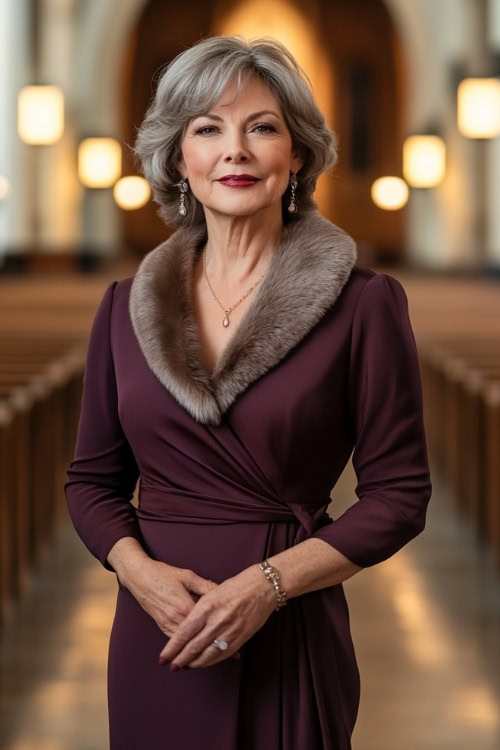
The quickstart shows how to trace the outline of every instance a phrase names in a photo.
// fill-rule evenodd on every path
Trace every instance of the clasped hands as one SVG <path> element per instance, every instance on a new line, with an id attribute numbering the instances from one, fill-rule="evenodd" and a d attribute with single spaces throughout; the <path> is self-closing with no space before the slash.
<path id="1" fill-rule="evenodd" d="M 238 657 L 240 648 L 267 620 L 276 607 L 276 594 L 257 563 L 219 584 L 201 577 L 189 569 L 178 568 L 150 559 L 140 576 L 124 582 L 126 586 L 145 610 L 153 617 L 162 631 L 170 637 L 159 655 L 159 664 L 170 663 L 170 668 L 173 672 L 180 668 L 199 668 L 211 666 L 230 657 Z M 228 641 L 228 648 L 222 651 L 213 642 L 215 638 Z M 200 597 L 194 602 L 190 592 Z"/>
<path id="2" fill-rule="evenodd" d="M 265 623 L 276 606 L 276 594 L 258 566 L 256 565 L 245 570 L 236 576 L 214 585 L 211 591 L 202 595 L 174 633 L 160 654 L 160 664 L 170 663 L 170 669 L 186 667 L 193 668 L 210 666 L 232 656 L 239 655 L 239 648 Z M 230 644 L 226 650 L 218 649 L 212 641 L 217 638 L 225 640 Z"/>

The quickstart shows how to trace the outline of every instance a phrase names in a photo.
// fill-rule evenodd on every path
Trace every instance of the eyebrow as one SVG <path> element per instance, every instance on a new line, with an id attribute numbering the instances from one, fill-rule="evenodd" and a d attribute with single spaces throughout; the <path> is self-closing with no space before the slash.
<path id="1" fill-rule="evenodd" d="M 262 110 L 255 112 L 248 116 L 245 121 L 248 121 L 257 117 L 261 116 L 265 114 L 270 114 L 274 115 L 279 118 L 279 114 L 274 111 L 270 110 Z M 201 117 L 205 117 L 220 121 L 224 120 L 219 116 L 213 113 L 206 113 L 197 116 L 193 119 L 198 119 Z"/>

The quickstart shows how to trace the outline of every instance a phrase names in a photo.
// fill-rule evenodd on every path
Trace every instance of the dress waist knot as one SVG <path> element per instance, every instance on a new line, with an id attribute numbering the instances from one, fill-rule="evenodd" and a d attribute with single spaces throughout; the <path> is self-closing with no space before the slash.
<path id="1" fill-rule="evenodd" d="M 286 522 L 300 524 L 296 542 L 301 541 L 332 520 L 326 511 L 330 500 L 320 505 L 316 504 L 294 503 L 285 504 L 249 491 L 242 495 L 240 490 L 236 499 L 199 493 L 195 491 L 150 484 L 141 481 L 139 489 L 139 504 L 135 512 L 139 519 L 150 521 L 212 524 L 246 522 Z"/>

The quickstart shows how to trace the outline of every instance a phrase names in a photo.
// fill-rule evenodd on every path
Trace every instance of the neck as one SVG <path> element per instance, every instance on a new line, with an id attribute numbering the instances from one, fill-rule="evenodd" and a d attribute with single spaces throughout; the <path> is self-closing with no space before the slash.
<path id="1" fill-rule="evenodd" d="M 283 227 L 282 216 L 275 211 L 262 211 L 249 216 L 228 216 L 206 211 L 207 236 L 206 251 L 206 270 L 211 279 L 224 283 L 236 284 L 254 280 L 267 266 L 273 253 L 281 238 Z"/>

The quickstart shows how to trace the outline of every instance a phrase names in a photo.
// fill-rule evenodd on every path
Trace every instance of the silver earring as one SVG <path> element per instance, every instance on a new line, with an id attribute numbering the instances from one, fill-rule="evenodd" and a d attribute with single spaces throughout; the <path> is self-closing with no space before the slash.
<path id="1" fill-rule="evenodd" d="M 185 199 L 185 195 L 188 190 L 188 184 L 186 180 L 182 179 L 179 183 L 175 184 L 180 188 L 180 196 L 179 213 L 182 215 L 186 215 Z"/>
<path id="2" fill-rule="evenodd" d="M 288 207 L 288 211 L 292 213 L 297 211 L 297 207 L 295 201 L 295 192 L 297 184 L 297 179 L 295 174 L 292 174 L 290 179 L 291 191 L 291 199 L 290 203 Z"/>

